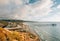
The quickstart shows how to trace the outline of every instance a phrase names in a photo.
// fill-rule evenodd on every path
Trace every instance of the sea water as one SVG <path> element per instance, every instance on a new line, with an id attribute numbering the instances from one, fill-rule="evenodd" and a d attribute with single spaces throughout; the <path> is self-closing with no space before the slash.
<path id="1" fill-rule="evenodd" d="M 60 41 L 60 23 L 58 22 L 24 22 L 27 23 L 30 27 L 30 28 L 34 30 L 40 37 L 43 41 Z"/>

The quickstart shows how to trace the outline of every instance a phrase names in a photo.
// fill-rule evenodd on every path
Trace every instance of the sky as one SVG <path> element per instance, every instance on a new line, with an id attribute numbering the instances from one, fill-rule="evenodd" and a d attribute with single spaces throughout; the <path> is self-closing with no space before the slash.
<path id="1" fill-rule="evenodd" d="M 0 0 L 0 20 L 1 18 L 12 19 L 17 19 L 22 20 L 35 21 L 46 21 L 44 22 L 49 21 L 55 22 L 60 21 L 60 0 Z"/>

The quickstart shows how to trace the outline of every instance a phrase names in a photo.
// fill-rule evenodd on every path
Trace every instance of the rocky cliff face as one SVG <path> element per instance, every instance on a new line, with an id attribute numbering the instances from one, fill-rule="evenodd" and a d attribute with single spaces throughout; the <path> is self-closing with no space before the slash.
<path id="1" fill-rule="evenodd" d="M 24 36 L 25 34 L 30 36 L 27 37 L 27 36 L 25 36 L 26 39 L 25 39 L 25 41 L 28 41 L 29 40 L 29 41 L 40 41 L 40 37 L 32 29 L 30 29 L 30 26 L 27 24 L 23 22 L 11 22 L 10 20 L 8 23 L 7 21 L 2 21 L 2 22 L 0 22 L 1 23 L 0 25 L 1 25 L 1 28 L 3 31 L 5 29 L 9 30 L 8 33 L 9 31 L 13 31 L 13 33 L 17 34 L 18 32 L 21 32 L 21 35 L 22 33 L 26 33 L 23 35 L 22 36 Z M 15 31 L 18 31 L 15 33 Z M 27 33 L 30 33 L 30 34 L 27 34 Z M 27 40 L 28 37 L 29 39 Z M 6 23 L 7 25 L 5 25 Z M 4 26 L 6 26 L 4 27 Z M 4 23 L 5 22 L 5 23 Z M 2 24 L 3 24 L 3 25 Z M 29 37 L 30 37 L 30 38 Z M 36 38 L 37 37 L 37 38 Z M 24 39 L 23 40 L 24 40 Z"/>

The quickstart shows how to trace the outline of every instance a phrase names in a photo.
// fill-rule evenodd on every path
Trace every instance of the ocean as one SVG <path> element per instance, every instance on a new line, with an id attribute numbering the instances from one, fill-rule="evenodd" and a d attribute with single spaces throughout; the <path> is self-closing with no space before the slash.
<path id="1" fill-rule="evenodd" d="M 35 31 L 40 37 L 43 41 L 60 41 L 60 22 L 24 22 L 26 23 L 31 27 L 29 28 L 33 30 L 31 31 Z"/>

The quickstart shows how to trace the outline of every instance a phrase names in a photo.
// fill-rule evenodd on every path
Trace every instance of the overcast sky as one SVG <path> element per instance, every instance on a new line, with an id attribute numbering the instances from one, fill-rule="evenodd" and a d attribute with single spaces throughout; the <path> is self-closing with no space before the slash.
<path id="1" fill-rule="evenodd" d="M 37 21 L 60 21 L 60 0 L 0 0 L 0 18 L 5 18 L 18 19 L 26 20 Z"/>

